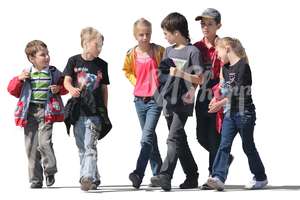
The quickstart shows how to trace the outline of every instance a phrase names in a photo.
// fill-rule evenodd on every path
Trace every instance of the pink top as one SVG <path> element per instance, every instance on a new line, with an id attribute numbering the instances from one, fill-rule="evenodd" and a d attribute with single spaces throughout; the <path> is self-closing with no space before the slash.
<path id="1" fill-rule="evenodd" d="M 144 97 L 152 97 L 158 85 L 158 65 L 153 57 L 148 56 L 144 57 L 136 53 L 136 57 L 135 61 L 136 67 L 135 73 L 136 77 L 136 84 L 134 90 L 134 94 L 135 96 Z"/>

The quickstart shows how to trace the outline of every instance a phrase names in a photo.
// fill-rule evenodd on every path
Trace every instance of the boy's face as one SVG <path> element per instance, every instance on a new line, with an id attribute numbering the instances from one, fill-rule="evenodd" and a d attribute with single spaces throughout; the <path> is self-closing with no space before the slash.
<path id="1" fill-rule="evenodd" d="M 29 59 L 30 61 L 34 66 L 35 67 L 39 69 L 43 69 L 49 66 L 50 58 L 49 53 L 47 48 L 42 48 L 34 55 L 36 56 L 30 56 Z"/>
<path id="2" fill-rule="evenodd" d="M 142 24 L 138 24 L 136 27 L 134 37 L 135 35 L 135 39 L 138 41 L 139 45 L 148 45 L 150 43 L 151 37 L 151 28 Z"/>
<path id="3" fill-rule="evenodd" d="M 207 38 L 211 37 L 215 37 L 216 35 L 217 30 L 221 27 L 221 24 L 217 24 L 215 20 L 210 18 L 203 18 L 201 21 L 201 27 L 204 37 L 208 37 Z"/>
<path id="4" fill-rule="evenodd" d="M 165 29 L 163 29 L 163 32 L 165 36 L 166 41 L 167 40 L 170 45 L 171 43 L 171 45 L 176 43 L 176 33 L 175 32 L 173 33 L 169 31 L 168 31 Z"/>
<path id="5" fill-rule="evenodd" d="M 85 52 L 90 54 L 91 55 L 96 58 L 97 57 L 98 57 L 102 49 L 103 43 L 101 38 L 96 38 L 91 40 L 84 45 L 86 45 L 85 48 Z"/>

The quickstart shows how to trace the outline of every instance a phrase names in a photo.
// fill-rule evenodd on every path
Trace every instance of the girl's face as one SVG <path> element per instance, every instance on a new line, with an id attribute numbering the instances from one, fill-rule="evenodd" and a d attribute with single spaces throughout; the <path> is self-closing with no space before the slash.
<path id="1" fill-rule="evenodd" d="M 90 41 L 85 43 L 85 47 L 84 49 L 85 53 L 89 53 L 92 56 L 96 58 L 97 57 L 98 57 L 102 49 L 103 43 L 101 37 L 100 39 L 96 38 L 91 40 Z"/>
<path id="2" fill-rule="evenodd" d="M 218 58 L 225 64 L 227 64 L 229 62 L 228 55 L 228 48 L 227 48 L 223 46 L 217 45 L 216 50 L 217 50 Z"/>
<path id="3" fill-rule="evenodd" d="M 221 27 L 221 24 L 217 24 L 215 20 L 210 18 L 203 18 L 201 21 L 201 27 L 204 37 L 208 37 L 207 38 L 211 37 L 215 37 L 216 35 L 217 30 Z"/>
<path id="4" fill-rule="evenodd" d="M 139 45 L 142 46 L 149 45 L 151 38 L 151 28 L 148 26 L 141 24 L 137 24 L 136 28 L 135 26 L 135 31 L 134 35 L 136 40 L 137 40 Z"/>
<path id="5" fill-rule="evenodd" d="M 36 67 L 39 69 L 43 69 L 49 66 L 50 58 L 49 53 L 47 48 L 41 48 L 35 55 L 35 56 L 29 58 L 30 62 Z"/>
<path id="6" fill-rule="evenodd" d="M 176 43 L 176 30 L 174 33 L 170 33 L 172 32 L 165 30 L 167 29 L 163 29 L 164 35 L 165 35 L 165 39 L 167 40 L 170 45 L 171 43 L 171 45 Z"/>

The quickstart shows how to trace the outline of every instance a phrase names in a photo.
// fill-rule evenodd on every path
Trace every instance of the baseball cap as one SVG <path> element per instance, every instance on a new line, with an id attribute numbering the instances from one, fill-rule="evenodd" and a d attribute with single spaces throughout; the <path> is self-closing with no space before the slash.
<path id="1" fill-rule="evenodd" d="M 201 18 L 210 18 L 214 19 L 217 23 L 220 23 L 221 21 L 221 15 L 219 11 L 213 8 L 209 8 L 205 9 L 201 15 L 196 17 L 195 20 L 198 21 L 203 19 Z"/>

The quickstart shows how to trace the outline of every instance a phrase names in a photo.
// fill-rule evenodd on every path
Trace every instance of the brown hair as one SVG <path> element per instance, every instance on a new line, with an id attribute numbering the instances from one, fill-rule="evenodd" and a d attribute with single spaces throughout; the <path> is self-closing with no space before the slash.
<path id="1" fill-rule="evenodd" d="M 176 31 L 180 32 L 180 34 L 184 37 L 190 42 L 190 38 L 189 34 L 188 23 L 186 19 L 182 14 L 175 12 L 173 12 L 166 16 L 161 23 L 161 28 L 164 29 L 165 29 L 170 32 L 173 33 Z"/>
<path id="2" fill-rule="evenodd" d="M 216 45 L 220 47 L 230 46 L 232 50 L 238 57 L 243 59 L 248 63 L 249 63 L 247 55 L 244 48 L 239 40 L 235 38 L 227 37 L 223 37 L 225 38 L 221 38 L 216 41 Z"/>
<path id="3" fill-rule="evenodd" d="M 47 49 L 47 46 L 43 41 L 39 40 L 35 40 L 28 42 L 25 48 L 25 52 L 28 59 L 30 58 L 28 57 L 34 57 L 39 50 L 43 49 Z"/>
<path id="4" fill-rule="evenodd" d="M 136 21 L 135 22 L 133 26 L 133 32 L 135 36 L 137 29 L 137 27 L 140 23 L 141 24 L 147 27 L 149 27 L 151 32 L 152 32 L 152 25 L 148 20 L 144 18 L 141 18 Z"/>

